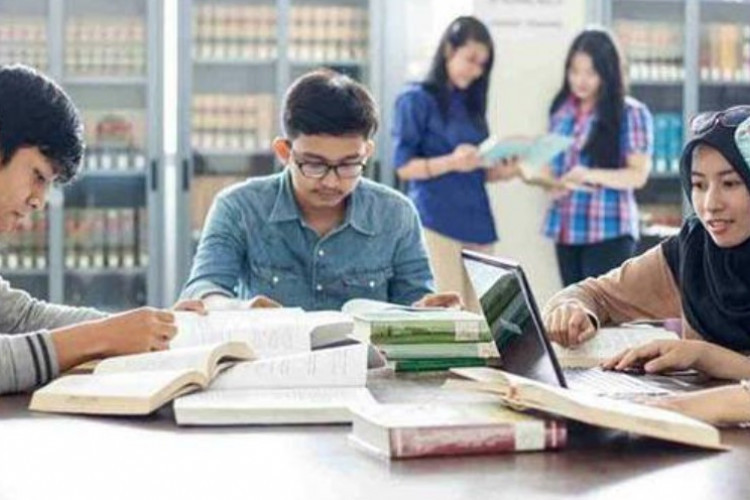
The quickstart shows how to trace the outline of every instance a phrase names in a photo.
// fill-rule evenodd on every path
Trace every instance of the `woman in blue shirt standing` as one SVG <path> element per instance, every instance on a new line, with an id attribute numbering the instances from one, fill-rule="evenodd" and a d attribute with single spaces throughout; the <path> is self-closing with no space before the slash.
<path id="1" fill-rule="evenodd" d="M 408 85 L 397 99 L 393 129 L 394 143 L 394 162 L 399 178 L 408 182 L 408 194 L 415 203 L 425 230 L 425 236 L 438 291 L 458 291 L 469 309 L 478 307 L 461 262 L 460 253 L 463 248 L 489 252 L 497 237 L 485 183 L 509 178 L 516 175 L 515 166 L 505 163 L 483 168 L 478 146 L 488 135 L 486 112 L 487 95 L 494 56 L 493 43 L 487 27 L 474 17 L 459 17 L 450 24 L 442 37 L 425 81 Z"/>
<path id="2" fill-rule="evenodd" d="M 552 162 L 549 174 L 559 179 L 567 186 L 585 185 L 588 189 L 574 189 L 556 193 L 545 222 L 545 234 L 555 241 L 559 268 L 563 283 L 567 286 L 589 277 L 595 277 L 617 267 L 632 255 L 639 235 L 637 207 L 633 191 L 646 183 L 650 171 L 653 140 L 652 116 L 645 105 L 626 95 L 619 54 L 613 40 L 607 32 L 599 29 L 587 29 L 577 36 L 570 47 L 566 60 L 563 84 L 551 105 L 549 131 L 574 138 L 572 146 Z"/>

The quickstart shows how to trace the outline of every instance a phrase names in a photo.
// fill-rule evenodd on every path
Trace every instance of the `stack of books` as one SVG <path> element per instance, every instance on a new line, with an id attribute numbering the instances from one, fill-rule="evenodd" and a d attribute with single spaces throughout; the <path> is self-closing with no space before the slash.
<path id="1" fill-rule="evenodd" d="M 442 370 L 454 367 L 486 366 L 489 360 L 500 357 L 484 317 L 475 313 L 454 309 L 420 308 L 397 305 L 363 299 L 356 299 L 346 303 L 342 311 L 351 315 L 354 321 L 353 337 L 363 342 L 369 342 L 382 352 L 396 371 L 419 371 Z"/>

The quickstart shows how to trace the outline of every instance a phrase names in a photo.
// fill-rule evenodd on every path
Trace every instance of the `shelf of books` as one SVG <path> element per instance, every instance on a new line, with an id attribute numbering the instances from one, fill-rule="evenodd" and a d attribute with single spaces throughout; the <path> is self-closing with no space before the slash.
<path id="1" fill-rule="evenodd" d="M 202 230 L 206 215 L 216 194 L 224 188 L 248 178 L 272 173 L 280 168 L 271 149 L 271 141 L 279 132 L 279 106 L 289 82 L 305 72 L 318 67 L 328 67 L 347 74 L 360 81 L 366 81 L 369 41 L 367 0 L 193 0 L 179 3 L 181 38 L 193 40 L 189 48 L 180 47 L 180 70 L 179 155 L 181 163 L 179 183 L 183 192 L 178 197 L 178 238 L 183 238 L 177 246 L 186 252 L 178 263 L 178 286 L 182 286 Z"/>
<path id="2" fill-rule="evenodd" d="M 157 186 L 158 164 L 154 159 L 161 155 L 150 136 L 161 134 L 158 117 L 162 110 L 152 109 L 157 101 L 151 93 L 162 90 L 152 83 L 157 71 L 149 67 L 149 51 L 160 47 L 161 30 L 154 30 L 151 18 L 157 14 L 149 0 L 131 0 L 127 2 L 108 2 L 100 0 L 66 0 L 62 11 L 62 83 L 80 109 L 84 120 L 87 149 L 80 178 L 64 191 L 64 301 L 69 304 L 90 305 L 105 309 L 135 307 L 149 303 L 149 288 L 155 284 L 149 278 L 149 224 L 155 207 L 150 207 L 149 189 Z"/>
<path id="3" fill-rule="evenodd" d="M 0 0 L 0 64 L 24 63 L 42 70 L 61 84 L 81 112 L 85 129 L 86 151 L 79 177 L 63 189 L 58 202 L 52 202 L 45 213 L 34 217 L 26 227 L 4 239 L 0 274 L 36 296 L 73 305 L 84 305 L 113 310 L 159 302 L 154 286 L 157 280 L 149 243 L 158 229 L 151 225 L 160 199 L 154 194 L 161 155 L 161 112 L 157 92 L 161 92 L 160 74 L 152 59 L 161 46 L 161 3 L 144 0 L 113 2 L 102 0 Z"/>
<path id="4" fill-rule="evenodd" d="M 647 105 L 653 115 L 654 141 L 651 176 L 645 187 L 636 193 L 639 204 L 641 219 L 641 251 L 655 244 L 664 236 L 670 234 L 680 225 L 682 217 L 682 203 L 681 190 L 677 174 L 679 169 L 679 158 L 684 136 L 683 123 L 685 68 L 685 8 L 680 1 L 669 1 L 617 0 L 612 5 L 612 28 L 623 52 L 630 95 Z"/>

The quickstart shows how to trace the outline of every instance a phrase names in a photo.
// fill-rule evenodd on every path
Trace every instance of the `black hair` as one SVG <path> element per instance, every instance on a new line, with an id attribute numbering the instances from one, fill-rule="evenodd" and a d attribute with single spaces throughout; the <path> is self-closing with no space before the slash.
<path id="1" fill-rule="evenodd" d="M 489 55 L 482 74 L 466 89 L 467 97 L 467 109 L 470 117 L 477 127 L 485 133 L 488 129 L 486 117 L 487 96 L 494 59 L 494 45 L 489 31 L 485 25 L 475 17 L 469 16 L 461 16 L 452 21 L 443 34 L 426 77 L 422 83 L 423 88 L 435 96 L 443 120 L 446 121 L 450 102 L 450 84 L 446 66 L 447 62 L 446 49 L 457 49 L 472 41 L 479 43 L 487 47 Z"/>
<path id="2" fill-rule="evenodd" d="M 46 76 L 29 67 L 22 65 L 0 65 L 0 166 L 6 165 L 21 147 L 36 147 L 50 162 L 56 174 L 58 183 L 65 183 L 72 179 L 78 171 L 84 151 L 83 128 L 79 113 L 69 97 L 56 83 Z"/>
<path id="3" fill-rule="evenodd" d="M 285 96 L 282 108 L 282 121 L 286 137 L 292 140 L 301 135 L 330 135 L 335 136 L 360 135 L 368 140 L 374 135 L 378 126 L 378 118 L 374 99 L 365 87 L 346 76 L 331 70 L 322 69 L 305 74 L 292 83 Z"/>
<path id="4" fill-rule="evenodd" d="M 550 108 L 550 114 L 554 114 L 570 95 L 571 91 L 568 79 L 568 73 L 574 56 L 578 53 L 585 53 L 591 58 L 594 68 L 601 80 L 596 107 L 597 118 L 583 151 L 590 156 L 594 165 L 600 168 L 620 168 L 621 150 L 620 137 L 625 105 L 625 84 L 622 71 L 621 60 L 617 47 L 612 37 L 607 31 L 597 28 L 590 28 L 583 31 L 575 38 L 567 54 L 562 86 L 555 97 Z"/>

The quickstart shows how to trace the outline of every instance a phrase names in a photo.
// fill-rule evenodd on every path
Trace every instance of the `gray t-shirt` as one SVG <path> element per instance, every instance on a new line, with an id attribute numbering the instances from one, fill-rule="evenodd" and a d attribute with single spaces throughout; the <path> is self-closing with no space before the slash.
<path id="1" fill-rule="evenodd" d="M 102 318 L 107 315 L 94 309 L 54 305 L 31 297 L 27 292 L 12 288 L 8 282 L 0 277 L 0 394 L 25 391 L 43 384 L 59 374 L 58 358 L 49 330 L 89 320 Z"/>

